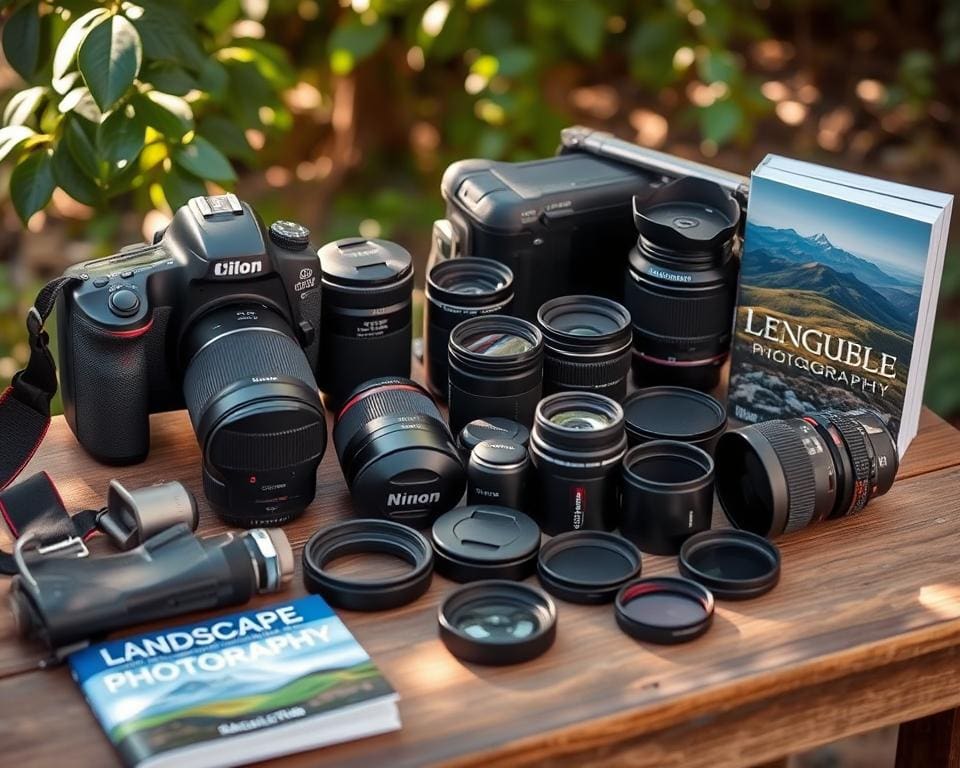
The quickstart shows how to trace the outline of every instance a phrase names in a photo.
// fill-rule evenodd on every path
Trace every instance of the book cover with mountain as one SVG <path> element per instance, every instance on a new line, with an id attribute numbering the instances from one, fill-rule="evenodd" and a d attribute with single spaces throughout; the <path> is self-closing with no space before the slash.
<path id="1" fill-rule="evenodd" d="M 342 622 L 321 598 L 312 596 L 255 610 L 220 616 L 211 620 L 97 644 L 69 656 L 72 673 L 103 729 L 127 766 L 212 766 L 235 765 L 400 728 L 395 692 Z"/>
<path id="2" fill-rule="evenodd" d="M 729 393 L 730 413 L 736 421 L 747 423 L 801 415 L 826 408 L 847 410 L 867 405 L 880 413 L 897 436 L 904 420 L 918 418 L 920 410 L 909 405 L 908 391 L 921 389 L 927 349 L 931 328 L 945 236 L 944 207 L 949 215 L 949 196 L 933 198 L 903 193 L 911 188 L 838 172 L 771 156 L 753 174 L 742 250 L 738 308 L 736 312 Z M 777 160 L 793 165 L 778 168 Z M 911 434 L 899 446 L 904 450 Z"/>

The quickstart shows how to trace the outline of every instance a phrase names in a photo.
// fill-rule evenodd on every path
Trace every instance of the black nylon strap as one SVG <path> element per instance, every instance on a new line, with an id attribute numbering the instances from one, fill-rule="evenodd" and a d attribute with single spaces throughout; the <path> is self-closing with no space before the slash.
<path id="1" fill-rule="evenodd" d="M 56 488 L 47 472 L 40 472 L 0 492 L 0 515 L 15 540 L 27 535 L 34 537 L 40 546 L 59 543 L 71 538 L 86 539 L 96 531 L 98 512 L 94 510 L 85 510 L 71 517 L 68 513 Z M 15 575 L 18 571 L 13 555 L 0 551 L 0 574 Z"/>
<path id="2" fill-rule="evenodd" d="M 49 348 L 49 337 L 43 326 L 55 306 L 57 298 L 64 289 L 81 280 L 75 276 L 62 276 L 51 281 L 41 290 L 27 317 L 27 325 L 30 354 L 28 365 L 14 376 L 10 386 L 0 396 L 0 450 L 0 489 L 6 488 L 20 473 L 33 455 L 45 435 L 50 422 L 50 402 L 57 390 L 56 364 Z"/>

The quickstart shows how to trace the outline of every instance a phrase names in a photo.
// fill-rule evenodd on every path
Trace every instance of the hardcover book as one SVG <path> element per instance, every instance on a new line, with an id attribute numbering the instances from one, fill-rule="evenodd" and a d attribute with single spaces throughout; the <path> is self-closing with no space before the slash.
<path id="1" fill-rule="evenodd" d="M 396 693 L 330 607 L 320 597 L 310 597 L 91 646 L 68 657 L 72 673 L 106 734 L 127 766 L 218 766 L 237 765 L 398 729 L 400 725 Z"/>
<path id="2" fill-rule="evenodd" d="M 879 412 L 895 435 L 901 456 L 916 434 L 950 219 L 952 196 L 769 155 L 752 174 L 742 254 L 738 307 L 736 311 L 729 391 L 729 412 L 734 420 L 747 423 L 802 415 L 817 410 L 869 407 Z"/>

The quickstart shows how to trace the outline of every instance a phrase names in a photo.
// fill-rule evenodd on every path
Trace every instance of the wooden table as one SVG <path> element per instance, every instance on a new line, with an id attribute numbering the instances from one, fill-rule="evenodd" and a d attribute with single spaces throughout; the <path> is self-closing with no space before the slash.
<path id="1" fill-rule="evenodd" d="M 401 695 L 402 731 L 280 760 L 281 765 L 402 766 L 442 762 L 457 765 L 540 764 L 712 767 L 754 765 L 879 726 L 922 718 L 901 729 L 900 766 L 958 765 L 953 711 L 960 703 L 960 433 L 926 410 L 920 433 L 909 450 L 893 490 L 856 517 L 810 528 L 782 540 L 783 570 L 781 585 L 761 599 L 741 603 L 719 602 L 713 628 L 702 638 L 684 646 L 662 647 L 637 643 L 617 630 L 611 606 L 579 606 L 560 602 L 557 644 L 537 661 L 510 668 L 484 668 L 462 664 L 447 652 L 436 635 L 436 606 L 452 584 L 437 576 L 429 593 L 413 604 L 390 613 L 340 613 Z M 117 760 L 65 668 L 38 670 L 41 654 L 16 638 L 9 614 L 0 609 L 0 711 L 3 715 L 1 765 L 108 766 Z M 198 450 L 185 412 L 152 418 L 153 446 L 147 463 L 118 469 L 98 465 L 81 451 L 62 419 L 57 417 L 43 446 L 23 474 L 49 469 L 72 510 L 102 504 L 110 477 L 136 487 L 165 479 L 181 479 L 201 498 L 203 533 L 224 530 L 200 493 Z M 350 515 L 349 501 L 331 444 L 319 473 L 317 502 L 286 530 L 297 551 L 317 528 Z M 645 574 L 676 573 L 673 559 L 644 557 Z M 298 572 L 291 593 L 304 592 Z"/>

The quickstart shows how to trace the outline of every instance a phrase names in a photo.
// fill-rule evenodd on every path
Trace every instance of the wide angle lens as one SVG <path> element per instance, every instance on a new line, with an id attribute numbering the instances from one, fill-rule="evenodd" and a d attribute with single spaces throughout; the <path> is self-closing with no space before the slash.
<path id="1" fill-rule="evenodd" d="M 717 494 L 726 515 L 734 526 L 771 538 L 800 529 L 816 521 L 853 514 L 864 508 L 871 498 L 887 493 L 892 484 L 899 464 L 895 442 L 880 417 L 867 409 L 843 413 L 826 411 L 799 418 L 763 422 L 728 432 L 718 442 L 716 456 L 716 478 Z"/>

